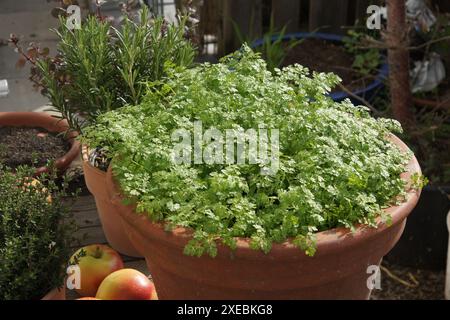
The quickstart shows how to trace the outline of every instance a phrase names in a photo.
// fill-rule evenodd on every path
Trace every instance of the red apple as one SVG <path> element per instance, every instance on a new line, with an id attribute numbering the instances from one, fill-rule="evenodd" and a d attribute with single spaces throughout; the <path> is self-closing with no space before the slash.
<path id="1" fill-rule="evenodd" d="M 111 274 L 104 279 L 97 291 L 96 298 L 103 300 L 158 300 L 153 282 L 149 280 L 147 276 L 136 270 L 132 269 L 122 269 Z"/>
<path id="2" fill-rule="evenodd" d="M 96 244 L 92 244 L 84 247 L 78 250 L 70 259 L 70 264 L 78 264 L 80 271 L 80 289 L 75 289 L 80 296 L 95 296 L 97 290 L 101 283 L 107 276 L 115 271 L 122 269 L 124 266 L 121 256 L 115 251 L 106 245 Z M 85 253 L 85 255 L 80 255 L 82 249 Z"/>

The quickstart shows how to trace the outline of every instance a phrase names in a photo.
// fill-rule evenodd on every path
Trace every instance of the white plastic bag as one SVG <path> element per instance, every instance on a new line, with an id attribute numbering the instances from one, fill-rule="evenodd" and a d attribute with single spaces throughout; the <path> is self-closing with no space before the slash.
<path id="1" fill-rule="evenodd" d="M 407 17 L 415 22 L 415 26 L 424 32 L 428 32 L 433 24 L 436 22 L 436 18 L 432 12 L 427 6 L 424 0 L 407 0 L 406 5 L 406 9 Z"/>
<path id="2" fill-rule="evenodd" d="M 410 72 L 412 92 L 414 93 L 422 91 L 430 91 L 437 87 L 444 78 L 446 74 L 444 65 L 440 57 L 437 53 L 432 52 L 426 60 L 414 62 L 415 68 Z"/>

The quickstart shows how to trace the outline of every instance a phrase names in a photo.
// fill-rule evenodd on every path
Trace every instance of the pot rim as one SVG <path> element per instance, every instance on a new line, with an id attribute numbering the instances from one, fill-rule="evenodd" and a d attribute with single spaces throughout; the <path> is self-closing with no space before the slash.
<path id="1" fill-rule="evenodd" d="M 17 112 L 9 111 L 7 112 L 0 112 L 0 126 L 13 127 L 38 127 L 43 128 L 51 132 L 56 132 L 60 133 L 70 129 L 66 119 L 57 119 L 50 114 L 45 112 Z M 56 159 L 55 160 L 55 167 L 59 170 L 63 170 L 67 168 L 74 159 L 78 156 L 80 148 L 80 142 L 75 138 L 78 136 L 78 132 L 72 130 L 64 139 L 70 143 L 71 147 L 64 155 Z M 36 168 L 35 176 L 48 172 L 49 168 L 46 166 L 43 166 Z M 4 122 L 8 122 L 8 124 L 3 124 Z"/>
<path id="2" fill-rule="evenodd" d="M 389 225 L 382 221 L 381 217 L 377 217 L 377 227 L 370 227 L 366 225 L 356 224 L 354 232 L 342 226 L 322 231 L 315 233 L 316 237 L 316 252 L 314 257 L 325 255 L 331 252 L 335 252 L 340 251 L 376 236 L 386 229 L 402 222 L 409 214 L 416 205 L 421 193 L 421 189 L 414 189 L 408 186 L 411 182 L 410 176 L 416 173 L 421 174 L 421 170 L 418 162 L 414 154 L 407 165 L 408 170 L 401 175 L 402 179 L 406 182 L 407 188 L 406 201 L 398 205 L 383 210 L 391 216 L 392 223 Z M 169 231 L 165 231 L 165 222 L 156 222 L 152 221 L 144 214 L 135 212 L 136 205 L 130 205 L 124 206 L 122 203 L 124 198 L 119 189 L 118 185 L 114 179 L 111 164 L 107 172 L 107 187 L 113 204 L 122 206 L 127 210 L 118 210 L 126 222 L 135 226 L 137 231 L 144 236 L 146 232 L 141 231 L 145 228 L 151 228 L 153 236 L 160 238 L 165 238 L 167 242 L 172 242 L 176 241 L 185 243 L 192 238 L 193 230 L 189 228 L 181 227 L 177 227 Z M 306 255 L 303 250 L 299 250 L 299 248 L 292 243 L 293 238 L 289 238 L 281 243 L 272 243 L 272 247 L 269 254 L 273 256 L 285 256 L 287 252 L 293 254 L 300 252 Z M 243 253 L 248 257 L 252 257 L 256 258 L 266 256 L 261 250 L 255 250 L 250 248 L 250 238 L 236 237 L 236 248 L 234 252 L 239 252 Z M 403 151 L 408 151 L 409 149 L 404 142 L 394 135 L 392 133 L 389 139 Z M 222 249 L 226 246 L 219 242 L 217 244 L 218 249 Z M 173 238 L 166 237 L 171 234 Z"/>

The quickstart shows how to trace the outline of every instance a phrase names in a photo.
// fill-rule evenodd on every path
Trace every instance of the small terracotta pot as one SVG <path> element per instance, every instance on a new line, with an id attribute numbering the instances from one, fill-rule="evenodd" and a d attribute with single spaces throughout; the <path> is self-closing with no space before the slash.
<path id="1" fill-rule="evenodd" d="M 50 132 L 57 132 L 55 133 L 65 132 L 69 127 L 69 126 L 66 120 L 58 119 L 45 112 L 0 112 L 0 126 L 19 127 L 37 127 L 45 129 Z M 55 167 L 61 172 L 65 171 L 74 159 L 79 155 L 80 149 L 80 142 L 74 139 L 77 135 L 77 132 L 72 132 L 68 135 L 67 139 L 71 146 L 70 150 L 63 156 L 55 160 Z M 36 176 L 49 171 L 49 168 L 45 166 L 36 169 Z"/>
<path id="2" fill-rule="evenodd" d="M 192 230 L 179 227 L 170 232 L 164 231 L 163 224 L 151 222 L 148 218 L 135 212 L 134 207 L 122 205 L 122 196 L 109 167 L 107 175 L 108 190 L 122 217 L 130 239 L 137 249 L 144 255 L 159 295 L 160 299 L 347 299 L 368 299 L 371 291 L 367 284 L 371 273 L 367 271 L 369 266 L 378 266 L 383 256 L 391 250 L 402 234 L 407 217 L 419 199 L 420 191 L 410 189 L 407 193 L 407 201 L 399 206 L 390 207 L 385 211 L 392 216 L 392 225 L 388 226 L 379 220 L 378 227 L 357 226 L 354 233 L 342 227 L 317 233 L 317 250 L 314 257 L 307 256 L 289 240 L 281 244 L 273 244 L 272 250 L 267 254 L 251 249 L 247 238 L 239 238 L 235 252 L 223 245 L 218 244 L 218 253 L 214 259 L 208 256 L 196 257 L 184 255 L 183 248 L 191 238 Z M 413 157 L 408 166 L 408 171 L 401 176 L 408 182 L 411 174 L 421 172 L 417 160 Z M 405 151 L 409 148 L 395 136 L 392 140 Z"/>
<path id="3" fill-rule="evenodd" d="M 91 192 L 95 199 L 97 209 L 104 233 L 107 240 L 111 247 L 123 254 L 134 257 L 143 257 L 135 248 L 126 235 L 125 230 L 122 224 L 122 217 L 117 212 L 117 208 L 111 203 L 109 195 L 106 190 L 106 172 L 100 170 L 91 165 L 88 160 L 88 148 L 83 145 L 82 149 L 83 167 L 85 182 L 88 189 Z"/>
<path id="4" fill-rule="evenodd" d="M 41 300 L 66 300 L 66 295 L 65 286 L 60 287 L 62 288 L 56 288 L 51 291 L 42 298 Z"/>

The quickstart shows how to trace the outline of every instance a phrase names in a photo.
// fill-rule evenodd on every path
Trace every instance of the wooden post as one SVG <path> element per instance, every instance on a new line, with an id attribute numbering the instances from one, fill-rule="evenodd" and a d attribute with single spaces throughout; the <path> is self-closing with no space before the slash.
<path id="1" fill-rule="evenodd" d="M 355 10 L 355 22 L 357 20 L 364 25 L 368 16 L 367 11 L 368 6 L 375 4 L 376 1 L 366 0 L 358 0 L 356 1 Z"/>
<path id="2" fill-rule="evenodd" d="M 389 78 L 391 101 L 392 108 L 394 117 L 405 127 L 409 127 L 413 121 L 413 115 L 411 111 L 412 101 L 410 88 L 409 69 L 409 61 L 408 40 L 406 32 L 406 10 L 404 1 L 392 0 L 387 0 L 387 13 L 388 17 L 387 24 L 387 39 L 388 48 Z"/>
<path id="3" fill-rule="evenodd" d="M 275 26 L 276 30 L 281 30 L 286 25 L 286 33 L 298 31 L 299 26 L 300 12 L 300 4 L 301 0 L 272 0 L 272 12 Z"/>
<path id="4" fill-rule="evenodd" d="M 341 34 L 346 32 L 340 27 L 347 25 L 348 4 L 348 0 L 314 0 L 310 1 L 309 22 L 309 30 L 312 31 L 316 30 L 320 27 L 328 26 L 326 28 L 320 29 L 320 32 L 329 32 Z"/>
<path id="5" fill-rule="evenodd" d="M 434 0 L 432 3 L 433 6 L 437 6 L 441 12 L 445 12 L 450 13 L 450 1 L 448 0 Z"/>
<path id="6" fill-rule="evenodd" d="M 262 0 L 222 0 L 222 32 L 221 43 L 219 47 L 220 54 L 225 54 L 235 50 L 241 45 L 235 31 L 232 20 L 234 21 L 243 35 L 249 37 L 253 40 L 261 36 L 262 34 Z"/>

